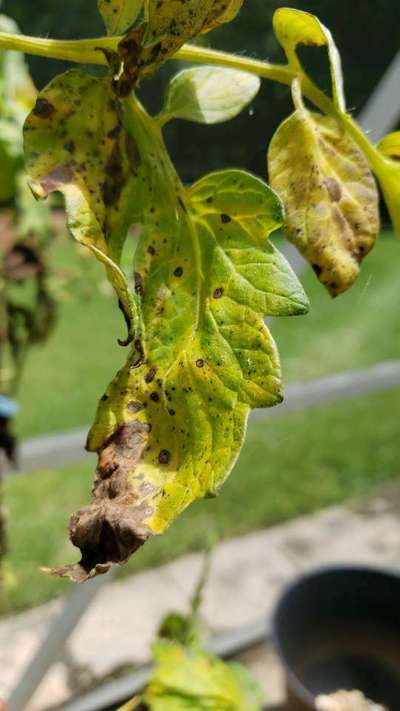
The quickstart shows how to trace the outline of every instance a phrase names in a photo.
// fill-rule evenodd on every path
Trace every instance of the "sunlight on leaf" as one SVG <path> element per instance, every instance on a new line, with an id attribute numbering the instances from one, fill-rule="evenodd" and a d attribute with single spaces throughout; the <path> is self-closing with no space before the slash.
<path id="1" fill-rule="evenodd" d="M 199 648 L 186 648 L 176 643 L 160 641 L 153 645 L 153 654 L 155 661 L 155 668 L 143 696 L 143 700 L 148 706 L 150 711 L 201 711 L 206 709 L 210 711 L 261 711 L 262 701 L 262 692 L 244 667 L 235 663 L 225 663 L 214 655 Z"/>
<path id="2" fill-rule="evenodd" d="M 131 27 L 138 17 L 143 6 L 143 0 L 97 0 L 99 10 L 103 18 L 107 30 L 110 35 L 116 35 L 124 33 Z"/>
<path id="3" fill-rule="evenodd" d="M 245 72 L 223 68 L 203 66 L 183 70 L 172 79 L 168 87 L 164 107 L 160 117 L 163 123 L 173 118 L 184 119 L 200 123 L 209 124 L 217 123 L 229 120 L 235 117 L 254 99 L 260 88 L 260 79 L 256 76 Z"/>
<path id="4" fill-rule="evenodd" d="M 186 191 L 179 182 L 164 147 L 157 125 L 126 104 L 125 121 L 141 153 L 140 183 L 142 192 L 136 199 L 142 213 L 143 234 L 135 255 L 135 284 L 140 298 L 143 323 L 143 360 L 138 363 L 135 352 L 101 398 L 87 448 L 100 454 L 93 502 L 73 516 L 71 523 L 71 541 L 82 549 L 82 565 L 57 571 L 79 580 L 103 571 L 114 562 L 123 562 L 150 536 L 163 533 L 173 520 L 196 498 L 215 495 L 232 469 L 243 442 L 250 408 L 271 406 L 282 401 L 282 376 L 277 348 L 263 320 L 264 315 L 286 315 L 306 313 L 309 302 L 290 266 L 266 238 L 282 224 L 282 207 L 278 197 L 259 179 L 242 171 L 232 170 L 211 174 Z"/>
<path id="5" fill-rule="evenodd" d="M 282 198 L 286 210 L 285 233 L 310 263 L 320 280 L 334 297 L 349 288 L 359 274 L 360 263 L 373 246 L 379 231 L 378 195 L 374 179 L 364 155 L 352 140 L 333 118 L 309 112 L 300 103 L 296 111 L 279 127 L 269 147 L 268 162 L 270 181 L 272 186 Z"/>
<path id="6" fill-rule="evenodd" d="M 302 66 L 297 56 L 296 50 L 299 45 L 306 45 L 327 46 L 329 57 L 334 102 L 339 111 L 345 111 L 345 102 L 343 86 L 343 79 L 340 56 L 331 34 L 329 30 L 320 22 L 316 16 L 306 12 L 290 8 L 280 8 L 274 13 L 273 26 L 276 37 L 285 51 L 289 64 L 293 69 L 303 71 Z"/>
<path id="7" fill-rule="evenodd" d="M 42 198 L 55 191 L 61 191 L 65 197 L 69 228 L 76 239 L 88 247 L 105 266 L 110 279 L 115 288 L 128 325 L 129 340 L 133 339 L 139 327 L 137 309 L 124 274 L 119 266 L 122 248 L 130 222 L 130 208 L 138 166 L 138 151 L 133 139 L 123 130 L 115 101 L 109 87 L 108 79 L 99 80 L 79 70 L 70 70 L 52 81 L 39 95 L 35 107 L 26 122 L 24 130 L 26 163 L 32 190 L 37 197 Z"/>

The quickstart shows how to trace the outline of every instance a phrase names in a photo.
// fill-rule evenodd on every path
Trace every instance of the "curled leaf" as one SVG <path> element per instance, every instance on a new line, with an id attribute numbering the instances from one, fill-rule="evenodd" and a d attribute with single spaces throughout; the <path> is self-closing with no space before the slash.
<path id="1" fill-rule="evenodd" d="M 122 34 L 128 30 L 134 23 L 138 17 L 143 7 L 143 0 L 97 0 L 99 10 L 103 18 L 107 30 L 110 35 L 117 35 Z"/>
<path id="2" fill-rule="evenodd" d="M 379 229 L 378 193 L 367 160 L 353 141 L 333 118 L 307 112 L 302 105 L 280 126 L 269 147 L 268 160 L 270 181 L 272 186 L 282 198 L 286 211 L 284 229 L 287 236 L 311 264 L 319 279 L 334 297 L 348 289 L 358 276 L 360 263 L 373 246 Z"/>
<path id="3" fill-rule="evenodd" d="M 282 207 L 278 198 L 262 181 L 242 171 L 232 170 L 209 175 L 187 191 L 177 180 L 155 125 L 134 112 L 127 124 L 142 152 L 142 177 L 143 235 L 135 255 L 135 283 L 140 296 L 146 362 L 138 362 L 134 353 L 103 395 L 88 440 L 89 450 L 98 452 L 99 459 L 92 503 L 74 515 L 71 521 L 71 541 L 81 548 L 82 560 L 77 567 L 60 569 L 59 573 L 80 580 L 103 571 L 113 563 L 123 563 L 150 536 L 163 533 L 178 514 L 196 498 L 215 495 L 232 469 L 243 441 L 250 408 L 271 406 L 282 401 L 281 370 L 276 346 L 263 320 L 264 315 L 291 315 L 307 311 L 307 298 L 286 261 L 266 239 L 282 222 Z"/>
<path id="4" fill-rule="evenodd" d="M 172 79 L 168 87 L 164 106 L 161 116 L 162 122 L 174 118 L 184 119 L 200 123 L 211 124 L 230 120 L 236 116 L 251 102 L 258 92 L 260 87 L 260 80 L 257 76 L 244 72 L 230 69 L 208 66 L 203 66 L 183 70 Z"/>
<path id="5" fill-rule="evenodd" d="M 137 306 L 119 264 L 122 249 L 130 221 L 130 209 L 138 167 L 138 150 L 132 138 L 123 129 L 116 102 L 111 92 L 107 78 L 99 80 L 79 70 L 71 70 L 53 80 L 39 95 L 35 106 L 25 123 L 24 133 L 26 164 L 32 190 L 37 197 L 43 198 L 55 191 L 61 191 L 65 197 L 69 228 L 76 239 L 89 248 L 104 265 L 117 294 L 128 325 L 128 339 L 133 340 L 139 329 Z"/>
<path id="6" fill-rule="evenodd" d="M 334 103 L 341 112 L 346 110 L 343 86 L 343 79 L 340 56 L 330 31 L 320 22 L 318 18 L 310 13 L 291 8 L 279 8 L 275 13 L 273 19 L 273 26 L 276 37 L 285 51 L 290 66 L 297 70 L 304 72 L 296 52 L 298 45 L 306 45 L 327 46 L 329 57 Z"/>

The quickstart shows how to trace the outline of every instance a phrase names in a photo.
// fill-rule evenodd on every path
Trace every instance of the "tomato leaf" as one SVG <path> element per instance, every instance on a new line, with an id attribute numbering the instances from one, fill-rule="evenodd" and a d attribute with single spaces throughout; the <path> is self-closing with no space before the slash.
<path id="1" fill-rule="evenodd" d="M 176 643 L 160 641 L 153 645 L 153 654 L 155 661 L 155 669 L 143 695 L 143 701 L 148 706 L 150 711 L 203 711 L 207 709 L 211 711 L 261 711 L 262 701 L 262 693 L 245 668 L 236 663 L 225 663 L 216 656 L 201 649 L 187 649 Z"/>
<path id="2" fill-rule="evenodd" d="M 73 516 L 71 523 L 71 541 L 82 549 L 81 565 L 55 571 L 81 580 L 125 561 L 150 536 L 163 533 L 180 512 L 195 499 L 216 494 L 233 467 L 242 445 L 250 408 L 271 406 L 282 401 L 282 379 L 277 349 L 262 316 L 306 313 L 308 306 L 306 295 L 288 264 L 266 237 L 282 223 L 282 206 L 276 195 L 260 180 L 237 169 L 210 174 L 187 191 L 182 187 L 168 159 L 157 124 L 137 111 L 124 118 L 141 152 L 140 184 L 142 191 L 136 202 L 141 207 L 143 234 L 135 255 L 135 282 L 140 294 L 144 361 L 138 363 L 134 352 L 101 399 L 94 424 L 88 436 L 88 449 L 100 454 L 93 502 Z"/>
<path id="3" fill-rule="evenodd" d="M 110 35 L 117 35 L 122 34 L 128 30 L 134 23 L 137 19 L 143 7 L 143 0 L 97 0 L 99 10 L 103 18 L 107 30 Z"/>
<path id="4" fill-rule="evenodd" d="M 132 138 L 123 129 L 116 102 L 111 92 L 108 77 L 99 80 L 79 70 L 70 70 L 52 81 L 39 95 L 35 107 L 26 122 L 24 130 L 26 162 L 32 190 L 37 197 L 43 198 L 55 191 L 61 191 L 65 197 L 69 228 L 76 239 L 89 248 L 104 265 L 117 294 L 128 325 L 128 341 L 134 340 L 140 328 L 137 304 L 129 289 L 125 275 L 119 265 L 122 249 L 131 220 L 130 211 L 138 167 L 138 150 Z"/>
<path id="5" fill-rule="evenodd" d="M 329 57 L 334 103 L 341 112 L 346 110 L 343 86 L 343 79 L 340 55 L 330 32 L 319 20 L 316 16 L 309 13 L 291 8 L 280 8 L 274 13 L 273 24 L 274 32 L 279 42 L 285 51 L 290 66 L 296 71 L 304 72 L 296 52 L 298 45 L 306 45 L 327 46 Z"/>
<path id="6" fill-rule="evenodd" d="M 164 107 L 160 117 L 163 123 L 167 120 L 174 118 L 184 119 L 200 123 L 211 124 L 227 121 L 235 117 L 254 99 L 260 88 L 260 81 L 257 76 L 244 72 L 230 69 L 207 66 L 184 69 L 172 79 L 168 87 Z"/>
<path id="7" fill-rule="evenodd" d="M 232 20 L 240 9 L 243 0 L 187 0 L 183 2 L 179 0 L 165 0 L 161 3 L 157 0 L 145 0 L 144 7 L 144 23 L 126 35 L 119 45 L 119 55 L 122 62 L 122 72 L 114 72 L 117 76 L 117 85 L 121 96 L 128 96 L 131 90 L 143 76 L 154 73 L 157 68 L 170 57 L 185 43 L 201 34 L 209 31 L 220 24 Z"/>
<path id="8" fill-rule="evenodd" d="M 358 275 L 360 262 L 374 245 L 379 229 L 378 195 L 374 179 L 364 155 L 352 140 L 333 118 L 309 112 L 300 104 L 297 110 L 279 127 L 269 147 L 268 158 L 270 182 L 284 202 L 286 213 L 284 228 L 287 236 L 311 264 L 319 279 L 326 287 L 332 296 L 336 296 L 350 287 Z"/>
<path id="9" fill-rule="evenodd" d="M 240 10 L 244 0 L 187 0 L 183 3 L 179 0 L 165 0 L 160 4 L 159 0 L 145 0 L 145 18 L 147 22 L 147 28 L 145 38 L 145 44 L 150 47 L 161 41 L 165 53 L 169 56 L 186 42 L 201 34 L 205 33 L 222 23 L 230 22 Z"/>

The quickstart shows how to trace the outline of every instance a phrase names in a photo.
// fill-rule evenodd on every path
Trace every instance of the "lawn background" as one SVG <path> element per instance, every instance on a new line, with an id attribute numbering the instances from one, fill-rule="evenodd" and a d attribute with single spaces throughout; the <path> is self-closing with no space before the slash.
<path id="1" fill-rule="evenodd" d="M 202 548 L 211 531 L 220 536 L 229 536 L 278 522 L 351 497 L 368 493 L 376 484 L 399 476 L 399 389 L 391 391 L 328 405 L 271 419 L 259 420 L 250 424 L 246 445 L 230 479 L 218 499 L 195 503 L 184 513 L 165 536 L 146 544 L 123 570 L 123 574 L 161 563 L 187 551 Z M 102 271 L 92 261 L 80 256 L 70 242 L 63 240 L 55 246 L 54 260 L 64 269 L 84 274 L 84 282 L 71 286 L 61 306 L 59 323 L 49 344 L 34 351 L 25 371 L 21 392 L 21 413 L 18 424 L 23 437 L 89 424 L 97 400 L 126 355 L 116 342 L 123 333 L 124 324 L 106 285 Z M 400 336 L 398 272 L 400 261 L 400 244 L 390 235 L 382 235 L 374 252 L 364 262 L 362 274 L 352 290 L 332 302 L 309 269 L 301 277 L 311 301 L 310 315 L 304 317 L 273 320 L 271 327 L 280 349 L 286 381 L 304 380 L 352 368 L 359 368 L 399 356 Z M 69 588 L 67 583 L 39 573 L 39 565 L 56 565 L 76 560 L 76 553 L 68 541 L 66 531 L 69 513 L 88 502 L 95 461 L 94 457 L 77 465 L 7 478 L 5 494 L 9 515 L 9 551 L 5 566 L 5 584 L 0 604 L 0 612 L 5 613 L 40 603 Z"/>

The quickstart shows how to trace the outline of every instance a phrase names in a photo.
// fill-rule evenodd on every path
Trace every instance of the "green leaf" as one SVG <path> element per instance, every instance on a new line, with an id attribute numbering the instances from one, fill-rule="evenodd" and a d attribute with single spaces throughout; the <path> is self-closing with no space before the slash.
<path id="1" fill-rule="evenodd" d="M 128 339 L 133 341 L 140 327 L 137 305 L 128 286 L 126 278 L 119 265 L 122 249 L 131 220 L 130 213 L 138 168 L 138 150 L 132 138 L 123 129 L 115 100 L 111 92 L 108 77 L 99 80 L 79 70 L 71 70 L 56 78 L 39 94 L 35 107 L 26 122 L 24 130 L 26 165 L 32 190 L 37 197 L 43 198 L 55 191 L 61 191 L 65 197 L 69 228 L 76 239 L 88 247 L 105 266 L 109 277 L 116 291 L 128 325 Z"/>
<path id="2" fill-rule="evenodd" d="M 200 649 L 187 650 L 182 646 L 168 642 L 159 642 L 152 647 L 155 660 L 155 669 L 143 695 L 143 702 L 153 711 L 261 711 L 262 692 L 242 665 L 225 663 L 215 656 Z"/>
<path id="3" fill-rule="evenodd" d="M 257 76 L 237 70 L 207 66 L 184 69 L 172 79 L 168 87 L 165 103 L 161 117 L 163 122 L 172 118 L 184 119 L 200 123 L 211 124 L 229 120 L 237 116 L 254 98 L 260 89 L 260 80 Z"/>
<path id="4" fill-rule="evenodd" d="M 285 51 L 290 66 L 295 70 L 304 73 L 296 52 L 298 45 L 306 45 L 327 46 L 330 64 L 334 104 L 342 113 L 346 110 L 343 86 L 343 79 L 340 56 L 330 31 L 319 21 L 317 17 L 307 12 L 289 8 L 280 8 L 274 13 L 273 24 L 274 32 L 279 42 Z"/>
<path id="5" fill-rule="evenodd" d="M 117 562 L 122 563 L 150 536 L 163 533 L 180 512 L 195 499 L 216 494 L 232 469 L 243 442 L 250 408 L 271 406 L 282 401 L 281 369 L 276 347 L 262 316 L 306 313 L 309 302 L 291 268 L 266 237 L 282 223 L 282 207 L 278 198 L 262 181 L 242 171 L 232 170 L 211 174 L 186 191 L 179 182 L 168 159 L 157 124 L 135 110 L 124 118 L 141 152 L 140 184 L 143 190 L 136 202 L 142 209 L 142 237 L 135 254 L 135 279 L 141 302 L 143 361 L 134 352 L 102 397 L 88 440 L 88 448 L 100 454 L 93 503 L 73 516 L 71 524 L 72 540 L 83 552 L 79 567 L 57 572 L 80 579 L 91 576 Z"/>
<path id="6" fill-rule="evenodd" d="M 310 113 L 300 104 L 298 109 L 281 125 L 273 138 L 269 148 L 268 159 L 270 182 L 284 202 L 286 213 L 284 228 L 287 236 L 311 264 L 319 279 L 334 297 L 348 289 L 358 276 L 360 263 L 373 246 L 379 229 L 378 193 L 368 163 L 363 154 L 353 141 L 332 117 Z"/>
<path id="7" fill-rule="evenodd" d="M 143 7 L 143 0 L 97 0 L 99 10 L 103 18 L 108 34 L 113 35 L 117 35 L 125 33 L 134 23 L 137 19 Z"/>

